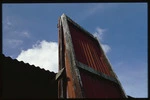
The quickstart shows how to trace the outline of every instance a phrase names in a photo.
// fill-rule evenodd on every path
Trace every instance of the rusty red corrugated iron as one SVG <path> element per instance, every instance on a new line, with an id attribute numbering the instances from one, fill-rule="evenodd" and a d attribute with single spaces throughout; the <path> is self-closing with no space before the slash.
<path id="1" fill-rule="evenodd" d="M 30 65 L 29 63 L 25 63 L 22 61 L 18 61 L 17 59 L 13 59 L 10 57 L 5 56 L 4 54 L 0 54 L 1 59 L 1 63 L 2 71 L 1 76 L 3 80 L 2 81 L 2 90 L 4 91 L 0 92 L 3 94 L 0 97 L 0 98 L 7 99 L 31 98 L 34 99 L 43 99 L 57 98 L 58 96 L 57 92 L 58 90 L 57 86 L 57 82 L 55 79 L 56 73 L 44 69 L 34 65 Z"/>
<path id="2" fill-rule="evenodd" d="M 61 70 L 63 65 L 65 67 L 65 71 L 66 73 L 63 79 L 58 82 L 62 83 L 64 84 L 59 87 L 60 92 L 59 97 L 74 98 L 83 98 L 87 97 L 92 98 L 115 98 L 126 97 L 126 96 L 117 77 L 113 71 L 97 39 L 95 38 L 85 30 L 82 28 L 68 17 L 66 15 L 62 15 L 59 21 L 59 58 L 59 70 Z M 65 78 L 66 81 L 64 81 Z"/>
<path id="3" fill-rule="evenodd" d="M 94 68 L 96 70 L 106 74 L 110 76 L 114 76 L 112 75 L 111 75 L 110 71 L 106 65 L 105 63 L 107 63 L 103 60 L 102 55 L 103 55 L 101 50 L 99 49 L 97 41 L 96 41 L 89 36 L 87 35 L 81 30 L 71 23 L 69 21 L 69 27 L 72 38 L 73 48 L 74 46 L 75 55 L 77 60 L 89 66 L 90 67 Z"/>
<path id="4" fill-rule="evenodd" d="M 104 79 L 97 77 L 93 76 L 92 74 L 88 74 L 88 73 L 82 70 L 81 69 L 80 73 L 82 80 L 84 90 L 85 94 L 85 97 L 90 98 L 120 98 L 124 96 L 122 95 L 120 90 L 117 84 L 112 82 L 105 79 Z"/>

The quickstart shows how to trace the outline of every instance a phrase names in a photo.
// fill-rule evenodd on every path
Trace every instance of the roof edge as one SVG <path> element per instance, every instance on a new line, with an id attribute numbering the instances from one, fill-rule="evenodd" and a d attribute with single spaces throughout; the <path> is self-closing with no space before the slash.
<path id="1" fill-rule="evenodd" d="M 45 70 L 44 71 L 56 74 L 58 74 L 53 71 L 50 71 L 40 67 L 41 66 L 36 66 L 33 64 L 26 63 L 23 61 L 18 61 L 17 59 L 13 59 L 9 56 L 5 56 L 4 54 L 1 54 L 1 59 L 7 59 L 18 62 L 19 63 L 20 63 L 31 66 L 32 67 L 34 67 L 41 70 Z"/>

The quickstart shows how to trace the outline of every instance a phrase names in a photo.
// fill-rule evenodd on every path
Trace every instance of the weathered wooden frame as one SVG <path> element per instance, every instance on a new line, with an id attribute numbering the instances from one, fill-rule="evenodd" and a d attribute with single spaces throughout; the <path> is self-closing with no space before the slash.
<path id="1" fill-rule="evenodd" d="M 59 21 L 57 28 L 58 26 L 59 34 L 59 71 L 63 69 L 64 68 L 65 68 L 64 56 L 63 51 L 64 53 L 64 45 L 63 32 L 61 20 L 60 18 Z M 58 81 L 58 98 L 66 98 L 66 74 L 64 69 L 64 76 L 60 79 Z"/>
<path id="2" fill-rule="evenodd" d="M 66 53 L 65 53 L 64 57 L 65 57 L 67 52 L 68 56 L 69 54 L 69 60 L 71 67 L 71 72 L 73 76 L 74 85 L 73 87 L 75 91 L 74 91 L 77 98 L 82 98 L 86 97 L 84 95 L 82 83 L 79 71 L 79 69 L 82 69 L 88 71 L 88 72 L 98 76 L 102 78 L 106 79 L 115 83 L 119 85 L 119 89 L 120 88 L 123 95 L 125 95 L 126 98 L 127 96 L 124 91 L 119 80 L 118 79 L 117 75 L 115 74 L 107 57 L 101 46 L 101 45 L 97 38 L 92 35 L 87 31 L 77 24 L 64 14 L 63 14 L 60 19 L 60 23 L 59 28 L 62 24 L 63 30 L 62 28 L 63 34 L 65 36 L 61 37 L 62 38 L 64 37 L 64 39 L 66 47 L 65 50 L 66 48 Z M 93 39 L 98 43 L 98 47 L 101 49 L 103 56 L 103 58 L 106 63 L 109 67 L 109 69 L 111 72 L 111 73 L 114 77 L 114 78 L 99 72 L 93 69 L 86 65 L 81 63 L 82 62 L 77 61 L 75 56 L 72 40 L 70 33 L 69 27 L 68 25 L 68 21 L 70 22 L 83 31 L 84 31 L 84 33 L 91 37 Z M 60 90 L 63 91 L 67 91 L 65 90 Z M 64 52 L 60 52 L 63 53 L 64 53 Z M 61 93 L 63 93 L 62 91 Z"/>
<path id="3" fill-rule="evenodd" d="M 63 35 L 65 35 L 61 38 L 64 38 L 65 43 L 64 41 L 65 47 L 65 52 L 64 56 L 65 58 L 68 57 L 70 58 L 68 59 L 71 66 L 70 69 L 71 67 L 71 72 L 73 80 L 73 84 L 75 84 L 71 87 L 74 88 L 75 96 L 75 98 L 82 98 L 84 97 L 82 87 L 83 89 L 81 79 L 79 73 L 79 71 L 76 64 L 76 60 L 74 51 L 72 41 L 70 34 L 69 28 L 68 25 L 68 21 L 67 23 L 68 19 L 67 19 L 68 17 L 64 14 L 63 14 L 60 19 L 61 19 L 61 24 L 63 27 Z M 67 96 L 66 96 L 67 98 L 69 97 Z M 64 53 L 63 51 L 62 53 Z"/>
<path id="4" fill-rule="evenodd" d="M 92 74 L 100 77 L 101 78 L 103 78 L 118 84 L 118 83 L 116 79 L 109 76 L 100 72 L 95 70 L 87 65 L 84 64 L 78 61 L 77 64 L 77 65 L 79 68 L 84 70 Z"/>

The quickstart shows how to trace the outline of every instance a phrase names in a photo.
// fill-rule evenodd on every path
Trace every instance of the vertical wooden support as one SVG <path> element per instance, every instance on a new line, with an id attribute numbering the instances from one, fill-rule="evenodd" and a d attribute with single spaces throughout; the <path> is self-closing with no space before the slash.
<path id="1" fill-rule="evenodd" d="M 59 59 L 59 70 L 60 70 L 62 65 L 65 66 L 66 77 L 67 81 L 66 84 L 63 84 L 63 81 L 62 83 L 60 79 L 59 86 L 59 97 L 76 98 L 83 98 L 84 96 L 83 97 L 82 85 L 81 78 L 80 77 L 78 68 L 77 68 L 75 56 L 73 48 L 72 41 L 70 34 L 69 28 L 66 15 L 63 14 L 60 19 L 59 22 L 59 29 L 62 25 L 63 28 L 61 28 L 61 33 L 59 30 L 59 45 L 63 45 L 59 47 L 60 58 Z M 62 87 L 66 87 L 66 91 L 63 90 Z M 65 95 L 64 91 L 65 92 L 67 93 Z M 63 93 L 63 97 L 62 95 Z"/>
<path id="2" fill-rule="evenodd" d="M 59 19 L 58 27 L 59 33 L 59 70 L 63 69 L 65 67 L 64 52 L 64 47 L 65 49 L 64 42 L 64 37 L 63 39 L 64 36 L 62 26 L 61 19 Z M 66 98 L 66 73 L 64 70 L 64 76 L 60 79 L 58 81 L 58 98 Z"/>

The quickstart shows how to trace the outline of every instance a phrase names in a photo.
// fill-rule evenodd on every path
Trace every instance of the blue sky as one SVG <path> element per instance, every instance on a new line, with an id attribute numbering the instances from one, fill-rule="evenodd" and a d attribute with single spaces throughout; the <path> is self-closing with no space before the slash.
<path id="1" fill-rule="evenodd" d="M 48 69 L 50 68 L 45 68 L 45 66 L 58 66 L 58 57 L 57 51 L 58 43 L 58 30 L 57 28 L 58 18 L 64 13 L 76 22 L 86 30 L 99 38 L 104 50 L 106 54 L 124 89 L 127 95 L 135 97 L 147 97 L 148 80 L 147 75 L 147 65 L 148 67 L 147 60 L 148 44 L 147 20 L 147 3 L 71 3 L 52 3 L 24 4 L 17 4 L 2 4 L 2 23 L 3 35 L 2 33 L 3 41 L 3 52 L 6 56 L 10 56 L 14 59 L 22 60 L 31 64 L 42 63 L 43 61 L 46 65 L 42 67 L 44 68 L 56 72 L 57 68 Z M 42 58 L 37 60 L 37 53 L 39 58 Z M 44 58 L 40 56 L 45 55 Z M 47 58 L 49 60 L 46 62 L 45 62 Z M 52 61 L 54 63 L 48 63 Z M 39 66 L 43 65 L 37 64 Z M 53 60 L 52 58 L 57 59 Z M 31 58 L 33 59 L 26 59 Z"/>

